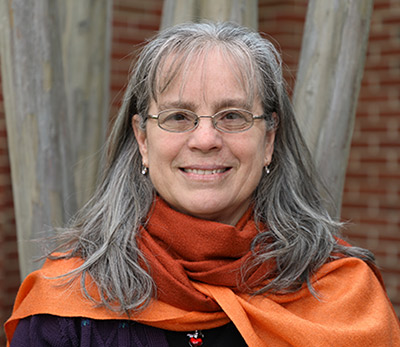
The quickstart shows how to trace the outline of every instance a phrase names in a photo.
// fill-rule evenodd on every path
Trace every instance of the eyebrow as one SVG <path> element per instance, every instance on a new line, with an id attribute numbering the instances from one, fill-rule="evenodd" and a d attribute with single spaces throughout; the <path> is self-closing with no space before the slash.
<path id="1" fill-rule="evenodd" d="M 212 104 L 213 108 L 217 111 L 226 108 L 236 108 L 249 109 L 252 107 L 252 103 L 249 102 L 249 100 L 233 99 L 224 99 L 216 102 L 217 103 Z M 178 109 L 187 109 L 193 111 L 199 106 L 195 103 L 181 100 L 171 101 L 160 103 L 158 106 L 160 110 L 171 109 L 175 108 Z"/>
<path id="2" fill-rule="evenodd" d="M 231 107 L 237 108 L 250 109 L 252 106 L 252 102 L 251 104 L 250 100 L 238 99 L 222 99 L 224 100 L 220 100 L 214 105 L 215 107 L 215 109 L 221 109 Z"/>
<path id="3" fill-rule="evenodd" d="M 196 109 L 196 104 L 191 102 L 186 102 L 179 100 L 175 101 L 170 101 L 162 103 L 161 102 L 158 106 L 160 110 L 171 109 L 185 109 L 192 110 Z"/>

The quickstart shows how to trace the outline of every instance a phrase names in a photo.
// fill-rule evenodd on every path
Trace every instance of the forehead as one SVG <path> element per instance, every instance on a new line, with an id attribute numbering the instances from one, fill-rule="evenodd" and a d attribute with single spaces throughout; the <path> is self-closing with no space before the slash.
<path id="1" fill-rule="evenodd" d="M 171 53 L 163 58 L 158 67 L 154 80 L 152 94 L 152 98 L 156 103 L 169 98 L 184 100 L 189 94 L 195 94 L 199 103 L 200 98 L 203 102 L 211 99 L 215 99 L 216 95 L 221 95 L 223 99 L 237 100 L 238 103 L 251 105 L 258 94 L 256 87 L 256 80 L 253 65 L 248 56 L 239 50 L 234 52 L 230 51 L 223 46 L 217 46 L 207 49 L 194 50 L 187 53 Z"/>

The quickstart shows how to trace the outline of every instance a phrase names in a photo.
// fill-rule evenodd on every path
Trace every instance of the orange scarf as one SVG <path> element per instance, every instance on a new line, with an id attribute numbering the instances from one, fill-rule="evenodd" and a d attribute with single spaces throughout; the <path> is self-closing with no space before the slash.
<path id="1" fill-rule="evenodd" d="M 196 219 L 171 210 L 164 202 L 158 202 L 149 223 L 142 232 L 138 243 L 150 264 L 153 277 L 157 283 L 159 299 L 153 300 L 143 312 L 132 315 L 130 319 L 164 329 L 183 331 L 214 328 L 232 321 L 250 347 L 275 346 L 400 346 L 400 330 L 398 320 L 379 280 L 369 266 L 356 258 L 345 258 L 325 264 L 311 279 L 321 298 L 315 299 L 306 287 L 295 293 L 282 295 L 251 296 L 236 289 L 238 268 L 249 255 L 249 246 L 257 231 L 248 213 L 241 219 L 236 227 Z M 94 319 L 129 319 L 125 316 L 102 308 L 97 308 L 82 296 L 79 279 L 68 287 L 54 285 L 60 282 L 47 278 L 63 274 L 74 269 L 82 263 L 81 259 L 46 261 L 42 269 L 30 274 L 22 284 L 15 303 L 13 314 L 5 326 L 9 342 L 19 320 L 30 315 L 39 314 L 50 314 L 67 317 L 86 317 Z M 260 275 L 258 270 L 250 275 L 251 280 L 256 282 Z M 87 283 L 92 295 L 97 297 L 89 278 Z"/>
<path id="2" fill-rule="evenodd" d="M 215 301 L 195 288 L 192 282 L 199 282 L 219 286 L 227 287 L 235 291 L 241 283 L 241 267 L 251 256 L 251 243 L 259 232 L 252 217 L 250 208 L 235 226 L 199 219 L 183 214 L 172 209 L 162 199 L 157 199 L 154 209 L 145 229 L 143 228 L 138 239 L 138 245 L 150 265 L 152 277 L 157 285 L 158 299 L 169 304 L 183 309 L 210 312 L 219 311 L 219 306 Z M 263 274 L 271 272 L 275 266 L 271 264 L 265 264 L 246 275 L 248 284 L 260 284 Z"/>

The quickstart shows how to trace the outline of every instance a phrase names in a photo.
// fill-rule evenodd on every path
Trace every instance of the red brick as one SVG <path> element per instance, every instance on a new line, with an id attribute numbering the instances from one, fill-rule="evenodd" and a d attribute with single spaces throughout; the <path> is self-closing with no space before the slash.
<path id="1" fill-rule="evenodd" d="M 389 9 L 393 6 L 393 2 L 389 0 L 387 0 L 381 1 L 383 0 L 377 1 L 375 0 L 374 5 L 374 12 L 380 10 L 385 9 Z"/>
<path id="2" fill-rule="evenodd" d="M 393 24 L 397 26 L 399 25 L 400 21 L 400 11 L 397 11 L 397 13 L 395 12 L 391 12 L 391 14 L 385 18 L 382 19 L 382 23 L 385 24 Z"/>

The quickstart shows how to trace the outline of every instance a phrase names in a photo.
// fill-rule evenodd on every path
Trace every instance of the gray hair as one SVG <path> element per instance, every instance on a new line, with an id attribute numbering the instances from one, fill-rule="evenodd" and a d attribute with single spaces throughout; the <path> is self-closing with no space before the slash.
<path id="1" fill-rule="evenodd" d="M 168 86 L 178 73 L 186 70 L 191 62 L 216 47 L 222 51 L 246 90 L 250 98 L 254 98 L 253 91 L 259 92 L 265 114 L 270 115 L 275 112 L 277 116 L 267 118 L 268 129 L 276 129 L 274 152 L 270 166 L 270 174 L 264 173 L 254 193 L 254 219 L 267 225 L 267 230 L 261 230 L 252 243 L 253 257 L 241 270 L 243 283 L 252 268 L 274 259 L 277 264 L 273 274 L 266 273 L 264 279 L 274 276 L 264 287 L 254 293 L 296 291 L 306 282 L 313 293 L 310 277 L 334 254 L 357 257 L 373 262 L 373 256 L 369 251 L 355 247 L 348 247 L 338 244 L 336 237 L 341 225 L 330 217 L 319 192 L 323 187 L 316 173 L 309 153 L 297 126 L 293 110 L 283 82 L 280 56 L 272 43 L 257 33 L 231 23 L 189 23 L 173 27 L 161 32 L 144 46 L 131 72 L 129 82 L 119 114 L 115 121 L 106 146 L 103 176 L 93 197 L 75 217 L 68 228 L 57 236 L 61 246 L 56 249 L 65 252 L 62 256 L 51 254 L 49 258 L 60 258 L 81 257 L 84 261 L 83 265 L 66 275 L 80 277 L 85 296 L 94 301 L 87 291 L 85 285 L 85 276 L 90 275 L 98 286 L 101 302 L 96 303 L 117 311 L 126 312 L 142 309 L 157 292 L 151 276 L 151 272 L 137 246 L 136 239 L 139 229 L 145 222 L 156 193 L 149 178 L 141 174 L 142 160 L 131 125 L 131 117 L 136 114 L 141 115 L 141 126 L 145 128 L 147 112 L 151 98 L 155 100 Z M 175 62 L 168 65 L 165 60 L 172 55 Z M 163 69 L 167 72 L 161 81 L 159 71 Z"/>

